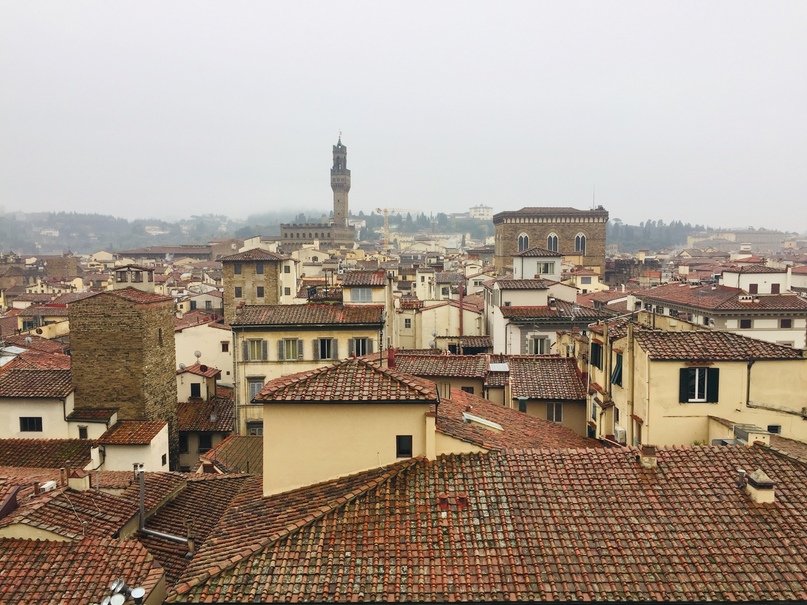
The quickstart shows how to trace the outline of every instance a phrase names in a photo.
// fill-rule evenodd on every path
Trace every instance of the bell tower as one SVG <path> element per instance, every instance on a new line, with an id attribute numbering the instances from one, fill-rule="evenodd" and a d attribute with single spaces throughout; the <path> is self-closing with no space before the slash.
<path id="1" fill-rule="evenodd" d="M 333 148 L 333 166 L 331 170 L 331 185 L 333 192 L 333 225 L 337 228 L 348 228 L 348 193 L 350 189 L 351 181 L 350 170 L 347 169 L 347 148 L 341 143 L 341 132 L 337 143 Z"/>

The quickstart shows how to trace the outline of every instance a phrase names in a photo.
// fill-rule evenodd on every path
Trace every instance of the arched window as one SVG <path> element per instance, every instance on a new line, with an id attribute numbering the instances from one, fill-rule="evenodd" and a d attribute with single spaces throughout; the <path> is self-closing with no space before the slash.
<path id="1" fill-rule="evenodd" d="M 586 236 L 583 234 L 578 234 L 575 239 L 575 252 L 585 256 L 586 253 Z"/>
<path id="2" fill-rule="evenodd" d="M 547 238 L 547 249 L 551 251 L 558 252 L 558 236 L 552 232 Z"/>
<path id="3" fill-rule="evenodd" d="M 526 233 L 521 233 L 518 238 L 518 251 L 521 252 L 527 250 L 529 247 L 529 237 Z"/>

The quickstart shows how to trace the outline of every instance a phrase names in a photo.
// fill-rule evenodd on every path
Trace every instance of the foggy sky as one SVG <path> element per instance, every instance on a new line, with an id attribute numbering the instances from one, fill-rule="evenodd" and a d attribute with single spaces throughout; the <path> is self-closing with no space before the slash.
<path id="1" fill-rule="evenodd" d="M 646 219 L 700 223 L 716 227 L 762 227 L 807 231 L 807 2 L 463 2 L 79 1 L 0 1 L 0 204 L 5 210 L 98 212 L 133 219 L 219 213 L 236 218 L 281 208 L 330 210 L 331 149 L 341 130 L 352 174 L 351 211 L 382 207 L 429 212 L 460 212 L 481 203 L 500 211 L 532 206 L 605 207 L 613 217 L 635 225 Z"/>

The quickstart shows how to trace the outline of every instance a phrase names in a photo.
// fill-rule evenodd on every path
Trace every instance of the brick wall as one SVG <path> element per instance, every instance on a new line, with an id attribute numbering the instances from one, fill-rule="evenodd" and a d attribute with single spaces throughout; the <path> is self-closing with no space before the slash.
<path id="1" fill-rule="evenodd" d="M 74 303 L 70 306 L 71 364 L 76 407 L 88 407 L 93 408 L 118 407 L 120 420 L 166 420 L 169 424 L 169 451 L 172 469 L 177 468 L 178 458 L 177 403 L 175 348 L 173 330 L 173 302 L 169 299 L 143 304 L 138 304 L 111 293 L 103 293 Z"/>
<path id="2" fill-rule="evenodd" d="M 281 261 L 262 260 L 264 261 L 239 261 L 235 262 L 227 261 L 223 262 L 223 299 L 225 323 L 229 323 L 234 319 L 236 306 L 241 302 L 249 305 L 280 304 L 280 280 L 279 273 L 282 269 Z M 264 298 L 258 298 L 257 294 L 258 285 L 264 288 Z M 258 274 L 256 268 L 258 262 L 263 262 L 263 274 Z M 236 275 L 234 268 L 238 262 L 241 266 L 241 273 Z M 235 287 L 240 287 L 242 296 L 239 298 L 235 296 Z"/>

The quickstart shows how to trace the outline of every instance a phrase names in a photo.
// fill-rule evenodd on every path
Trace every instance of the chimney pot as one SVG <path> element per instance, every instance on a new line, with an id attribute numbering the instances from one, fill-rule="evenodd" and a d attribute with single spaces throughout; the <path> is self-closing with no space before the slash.
<path id="1" fill-rule="evenodd" d="M 649 469 L 653 469 L 657 467 L 656 447 L 653 445 L 642 445 L 640 453 L 640 462 L 643 468 Z"/>

